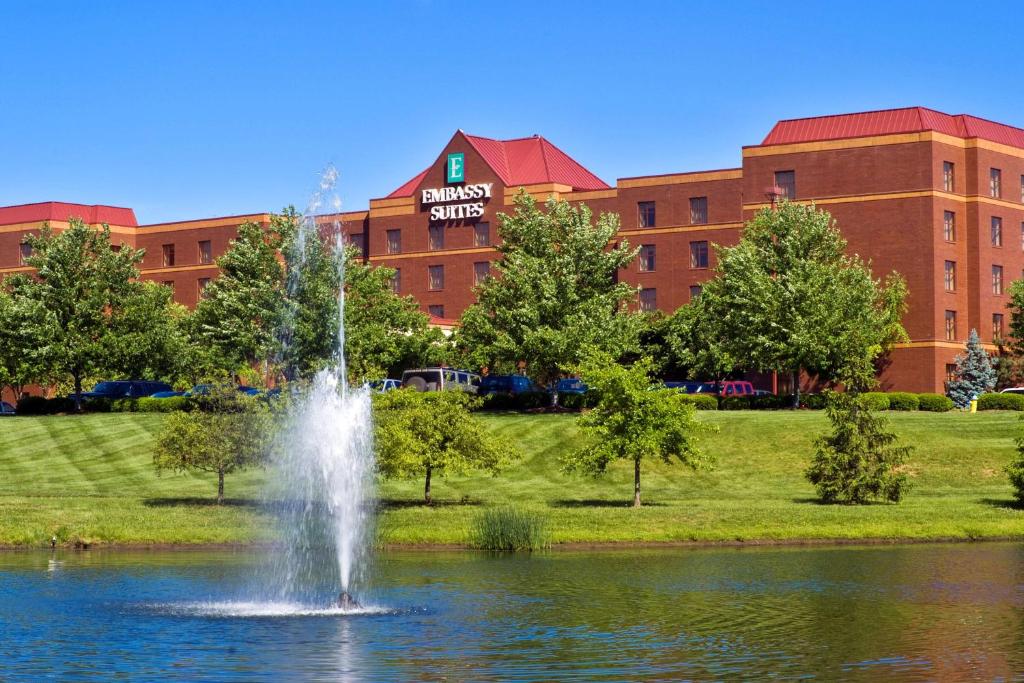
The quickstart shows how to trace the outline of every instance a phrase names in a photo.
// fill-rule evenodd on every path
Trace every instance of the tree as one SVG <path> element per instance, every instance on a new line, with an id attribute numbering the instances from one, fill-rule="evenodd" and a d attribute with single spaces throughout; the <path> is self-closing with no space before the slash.
<path id="1" fill-rule="evenodd" d="M 1024 505 L 1024 436 L 1016 439 L 1017 457 L 1010 463 L 1005 468 L 1010 480 L 1010 482 L 1014 489 L 1014 495 L 1019 504 Z"/>
<path id="2" fill-rule="evenodd" d="M 486 278 L 476 289 L 478 301 L 464 312 L 456 339 L 467 364 L 507 373 L 516 370 L 520 361 L 525 362 L 528 374 L 541 386 L 549 383 L 580 362 L 583 348 L 594 347 L 616 356 L 635 345 L 640 319 L 626 312 L 625 305 L 637 292 L 631 285 L 615 282 L 619 270 L 629 264 L 637 253 L 624 242 L 609 246 L 619 232 L 618 216 L 604 213 L 594 222 L 587 206 L 572 207 L 566 202 L 549 198 L 542 211 L 533 198 L 522 191 L 515 199 L 515 213 L 500 216 L 500 259 L 493 264 L 496 276 Z"/>
<path id="3" fill-rule="evenodd" d="M 748 223 L 737 246 L 718 249 L 717 277 L 705 284 L 697 307 L 704 345 L 718 347 L 714 354 L 718 358 L 728 358 L 748 369 L 791 373 L 796 394 L 794 406 L 799 404 L 799 378 L 802 370 L 828 381 L 841 381 L 865 387 L 875 380 L 874 361 L 894 343 L 907 338 L 900 321 L 906 309 L 906 285 L 896 272 L 889 275 L 884 286 L 872 278 L 870 270 L 858 257 L 845 255 L 846 243 L 828 212 L 784 201 L 778 207 L 763 209 Z"/>
<path id="4" fill-rule="evenodd" d="M 816 451 L 811 464 L 804 476 L 815 486 L 822 502 L 860 504 L 872 499 L 881 499 L 899 503 L 908 488 L 907 477 L 900 469 L 913 448 L 900 444 L 897 436 L 888 430 L 885 418 L 870 411 L 862 393 L 852 392 L 830 392 L 827 398 L 826 413 L 833 427 L 833 434 L 816 439 Z"/>
<path id="5" fill-rule="evenodd" d="M 696 420 L 694 407 L 677 390 L 652 388 L 649 373 L 653 362 L 645 357 L 628 368 L 617 364 L 606 354 L 594 354 L 580 368 L 580 374 L 599 398 L 594 409 L 578 417 L 578 423 L 590 438 L 584 447 L 568 455 L 563 461 L 564 469 L 571 471 L 582 471 L 596 475 L 603 473 L 611 462 L 618 459 L 632 460 L 634 469 L 634 507 L 641 506 L 641 463 L 646 459 L 658 459 L 667 464 L 677 461 L 694 469 L 708 466 L 711 460 L 696 448 L 697 434 L 712 428 Z"/>
<path id="6" fill-rule="evenodd" d="M 143 303 L 147 290 L 138 280 L 137 266 L 145 252 L 123 245 L 115 251 L 109 243 L 109 226 L 93 229 L 78 219 L 72 219 L 68 228 L 56 234 L 45 225 L 38 235 L 27 235 L 26 240 L 34 252 L 25 262 L 37 271 L 32 275 L 18 275 L 8 279 L 14 299 L 26 299 L 25 308 L 33 313 L 23 320 L 22 332 L 34 341 L 36 348 L 33 356 L 42 374 L 71 376 L 74 384 L 76 409 L 80 410 L 83 378 L 103 373 L 123 371 L 116 353 L 111 352 L 117 336 L 130 331 L 147 338 L 155 331 L 133 326 L 132 311 Z"/>
<path id="7" fill-rule="evenodd" d="M 997 379 L 997 373 L 993 367 L 988 353 L 982 348 L 980 340 L 976 330 L 972 329 L 968 337 L 965 354 L 956 355 L 956 366 L 955 379 L 947 383 L 947 394 L 959 408 L 965 408 L 969 406 L 972 399 L 983 393 L 991 391 L 995 386 Z"/>
<path id="8" fill-rule="evenodd" d="M 1014 357 L 1024 357 L 1024 279 L 1013 281 L 1007 289 L 1010 298 L 1007 307 L 1010 311 L 1009 331 L 1007 348 Z"/>
<path id="9" fill-rule="evenodd" d="M 216 262 L 221 275 L 206 286 L 204 297 L 194 310 L 192 323 L 196 341 L 209 347 L 214 353 L 217 365 L 228 373 L 234 373 L 244 366 L 252 368 L 262 363 L 268 374 L 270 362 L 278 350 L 278 334 L 283 321 L 285 293 L 284 286 L 284 269 L 278 257 L 279 250 L 290 238 L 295 225 L 292 216 L 273 216 L 268 228 L 252 222 L 239 226 L 237 236 Z"/>
<path id="10" fill-rule="evenodd" d="M 12 400 L 17 401 L 21 396 L 25 387 L 43 376 L 44 372 L 38 357 L 38 343 L 31 333 L 33 320 L 45 315 L 37 303 L 24 297 L 15 297 L 5 284 L 0 282 L 0 396 L 5 387 L 9 387 L 13 395 Z"/>
<path id="11" fill-rule="evenodd" d="M 274 423 L 268 407 L 264 402 L 237 391 L 233 385 L 218 385 L 200 399 L 197 410 L 189 412 L 179 411 L 168 414 L 157 440 L 153 461 L 158 475 L 168 470 L 177 472 L 198 471 L 216 473 L 218 479 L 217 504 L 222 504 L 224 499 L 224 479 L 227 474 L 265 464 L 274 434 Z"/>
<path id="12" fill-rule="evenodd" d="M 479 402 L 473 397 L 460 391 L 418 392 L 409 388 L 374 395 L 374 418 L 377 465 L 382 475 L 389 478 L 425 477 L 424 500 L 429 505 L 432 501 L 431 485 L 434 474 L 449 475 L 474 470 L 484 470 L 496 474 L 517 454 L 506 442 L 489 434 L 481 422 L 468 411 Z"/>
<path id="13" fill-rule="evenodd" d="M 173 382 L 190 371 L 187 364 L 189 357 L 186 321 L 189 314 L 186 308 L 173 302 L 173 290 L 169 287 L 152 282 L 140 282 L 136 288 L 136 295 L 126 301 L 119 315 L 112 319 L 108 347 L 110 365 L 127 376 L 163 380 Z"/>

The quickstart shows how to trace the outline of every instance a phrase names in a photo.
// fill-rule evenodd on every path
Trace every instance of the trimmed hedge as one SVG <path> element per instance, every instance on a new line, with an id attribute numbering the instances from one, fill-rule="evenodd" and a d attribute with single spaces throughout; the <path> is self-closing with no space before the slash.
<path id="1" fill-rule="evenodd" d="M 27 396 L 19 400 L 16 406 L 16 410 L 19 415 L 29 416 L 48 415 L 52 415 L 64 412 L 72 412 L 74 409 L 74 402 L 66 398 L 58 398 L 48 399 L 41 396 Z"/>
<path id="2" fill-rule="evenodd" d="M 684 402 L 693 404 L 697 410 L 719 410 L 718 398 L 712 394 L 684 394 L 680 397 Z"/>
<path id="3" fill-rule="evenodd" d="M 918 408 L 920 411 L 937 412 L 949 412 L 954 406 L 953 400 L 948 397 L 940 394 L 930 393 L 922 393 L 917 395 L 918 401 Z"/>
<path id="4" fill-rule="evenodd" d="M 558 405 L 563 408 L 569 410 L 578 410 L 586 408 L 591 408 L 596 405 L 598 399 L 596 391 L 591 390 L 581 394 L 560 393 L 558 397 Z"/>
<path id="5" fill-rule="evenodd" d="M 801 394 L 800 399 L 800 406 L 803 408 L 818 410 L 824 409 L 825 405 L 825 396 L 822 394 Z"/>
<path id="6" fill-rule="evenodd" d="M 881 411 L 890 409 L 890 395 L 882 392 L 865 392 L 863 397 L 869 410 Z"/>
<path id="7" fill-rule="evenodd" d="M 895 411 L 917 411 L 919 408 L 919 399 L 917 395 L 909 392 L 888 392 L 889 402 L 889 409 Z"/>
<path id="8" fill-rule="evenodd" d="M 746 410 L 754 408 L 749 397 L 743 396 L 727 396 L 720 398 L 718 408 L 721 410 Z"/>
<path id="9" fill-rule="evenodd" d="M 134 401 L 134 411 L 146 413 L 153 412 L 163 413 L 181 411 L 189 411 L 193 409 L 194 404 L 188 397 L 182 396 L 177 397 L 155 398 L 141 398 Z"/>
<path id="10" fill-rule="evenodd" d="M 1024 395 L 1004 393 L 985 393 L 980 396 L 978 400 L 978 410 L 1005 410 L 1024 411 Z"/>
<path id="11" fill-rule="evenodd" d="M 547 392 L 539 391 L 525 392 L 513 394 L 497 393 L 488 394 L 483 399 L 482 410 L 527 410 L 548 407 L 551 403 L 551 395 Z"/>

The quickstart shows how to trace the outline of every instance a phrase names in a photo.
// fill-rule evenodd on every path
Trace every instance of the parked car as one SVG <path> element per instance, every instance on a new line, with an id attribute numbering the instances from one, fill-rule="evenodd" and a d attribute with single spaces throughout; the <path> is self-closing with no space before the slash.
<path id="1" fill-rule="evenodd" d="M 90 391 L 84 392 L 79 396 L 83 399 L 114 399 L 151 397 L 154 393 L 171 391 L 172 387 L 166 383 L 138 380 L 101 381 Z M 73 394 L 68 397 L 73 400 L 77 397 Z"/>
<path id="2" fill-rule="evenodd" d="M 12 416 L 16 415 L 16 410 L 14 406 L 7 402 L 0 402 L 0 416 Z"/>
<path id="3" fill-rule="evenodd" d="M 481 379 L 479 395 L 499 394 L 512 395 L 540 391 L 537 387 L 528 377 L 520 375 L 487 375 Z"/>
<path id="4" fill-rule="evenodd" d="M 1009 387 L 1011 388 L 1006 388 L 1000 391 L 1000 393 L 1017 394 L 1024 394 L 1024 387 Z"/>
<path id="5" fill-rule="evenodd" d="M 674 388 L 689 394 L 702 393 L 717 393 L 717 386 L 713 383 L 702 382 L 696 381 L 669 381 L 664 383 L 665 388 Z"/>
<path id="6" fill-rule="evenodd" d="M 583 394 L 587 392 L 589 388 L 580 378 L 564 378 L 555 383 L 553 392 L 557 394 Z"/>
<path id="7" fill-rule="evenodd" d="M 393 390 L 398 389 L 402 387 L 402 380 L 387 378 L 386 379 L 374 380 L 367 383 L 367 386 L 372 390 L 376 392 L 382 393 Z"/>
<path id="8" fill-rule="evenodd" d="M 478 393 L 480 386 L 481 378 L 478 374 L 467 371 L 448 368 L 436 367 L 414 369 L 403 372 L 402 387 L 410 387 L 418 391 L 439 391 L 452 390 L 463 391 L 474 394 Z"/>
<path id="9" fill-rule="evenodd" d="M 748 381 L 723 381 L 718 388 L 718 394 L 721 396 L 755 396 L 755 390 L 752 384 Z"/>
<path id="10" fill-rule="evenodd" d="M 192 389 L 185 391 L 163 391 L 153 394 L 150 398 L 159 398 L 186 397 L 199 396 L 208 394 L 214 385 L 210 384 L 201 384 L 195 385 Z M 237 385 L 237 390 L 241 393 L 251 396 L 257 396 L 262 392 L 256 388 L 243 385 Z"/>

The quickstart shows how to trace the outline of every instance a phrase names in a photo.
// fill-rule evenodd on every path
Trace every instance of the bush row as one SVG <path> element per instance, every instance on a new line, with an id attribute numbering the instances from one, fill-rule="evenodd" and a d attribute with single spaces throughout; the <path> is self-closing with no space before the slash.
<path id="1" fill-rule="evenodd" d="M 188 397 L 116 399 L 95 399 L 82 402 L 82 411 L 99 413 L 120 412 L 172 412 L 181 410 L 190 411 L 194 404 Z M 27 416 L 50 415 L 75 412 L 74 401 L 68 398 L 55 398 L 49 399 L 38 396 L 28 396 L 18 401 L 16 409 L 19 415 Z"/>
<path id="2" fill-rule="evenodd" d="M 1005 410 L 1024 411 L 1024 395 L 1003 393 L 986 393 L 979 396 L 978 403 L 978 410 Z"/>

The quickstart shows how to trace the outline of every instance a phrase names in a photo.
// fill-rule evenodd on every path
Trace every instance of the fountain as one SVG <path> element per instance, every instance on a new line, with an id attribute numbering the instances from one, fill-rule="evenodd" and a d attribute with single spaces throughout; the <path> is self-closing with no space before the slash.
<path id="1" fill-rule="evenodd" d="M 276 570 L 271 573 L 277 597 L 283 601 L 322 605 L 325 598 L 344 611 L 360 609 L 353 597 L 366 591 L 368 549 L 372 519 L 373 452 L 370 395 L 368 388 L 351 388 L 347 386 L 344 353 L 344 291 L 339 296 L 336 354 L 333 365 L 317 373 L 310 384 L 295 383 L 291 396 L 290 417 L 272 472 L 274 498 L 283 501 L 279 518 L 285 549 L 275 560 Z M 317 217 L 327 208 L 336 214 L 341 206 L 334 190 L 338 172 L 329 166 L 304 214 L 295 246 L 294 268 L 288 286 L 294 288 L 303 263 L 308 239 L 320 239 L 324 233 L 325 223 Z M 340 282 L 345 282 L 341 224 L 326 225 L 335 239 L 334 256 Z M 291 326 L 287 322 L 281 338 L 286 345 L 290 339 Z"/>

